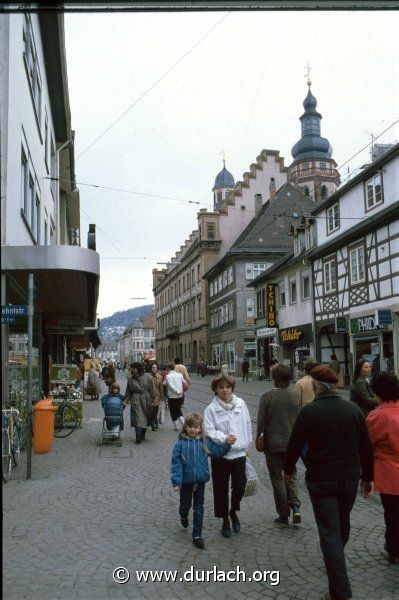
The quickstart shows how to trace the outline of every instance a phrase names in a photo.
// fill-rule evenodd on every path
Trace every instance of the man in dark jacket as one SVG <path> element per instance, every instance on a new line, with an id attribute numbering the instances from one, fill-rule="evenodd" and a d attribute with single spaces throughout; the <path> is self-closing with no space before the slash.
<path id="1" fill-rule="evenodd" d="M 310 371 L 316 396 L 313 402 L 303 407 L 296 420 L 286 451 L 284 465 L 284 476 L 288 482 L 305 443 L 308 447 L 306 459 L 306 481 L 314 512 L 329 583 L 329 591 L 325 596 L 325 600 L 348 600 L 352 595 L 346 568 L 344 548 L 349 538 L 350 526 L 350 514 L 356 498 L 359 478 L 365 498 L 373 491 L 373 456 L 364 416 L 357 405 L 340 397 L 335 391 L 338 380 L 336 373 L 328 367 L 319 366 Z"/>

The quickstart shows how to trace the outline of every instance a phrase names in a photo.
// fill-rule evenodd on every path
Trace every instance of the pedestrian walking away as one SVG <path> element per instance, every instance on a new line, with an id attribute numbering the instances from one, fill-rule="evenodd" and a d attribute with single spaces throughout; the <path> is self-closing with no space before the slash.
<path id="1" fill-rule="evenodd" d="M 247 357 L 245 357 L 243 361 L 241 366 L 242 368 L 242 381 L 248 381 L 250 366 L 249 362 Z"/>
<path id="2" fill-rule="evenodd" d="M 384 517 L 386 529 L 385 534 L 385 549 L 390 563 L 399 563 L 399 385 L 398 378 L 390 373 L 381 373 L 376 375 L 371 385 L 372 390 L 381 404 L 378 408 L 370 412 L 366 420 L 373 448 L 374 460 L 374 490 L 379 493 L 384 512 Z"/>
<path id="3" fill-rule="evenodd" d="M 304 368 L 305 375 L 295 383 L 295 389 L 298 393 L 300 398 L 300 405 L 302 406 L 311 402 L 314 400 L 314 391 L 313 387 L 312 378 L 309 373 L 313 368 L 318 367 L 320 363 L 313 358 L 309 358 L 306 362 Z"/>
<path id="4" fill-rule="evenodd" d="M 173 448 L 171 464 L 171 477 L 173 489 L 180 492 L 180 502 L 179 511 L 181 524 L 186 529 L 189 524 L 189 511 L 193 505 L 193 527 L 192 534 L 193 544 L 200 549 L 204 549 L 204 541 L 202 537 L 202 532 L 204 509 L 204 501 L 205 483 L 210 480 L 208 461 L 208 455 L 215 459 L 220 458 L 229 452 L 231 446 L 228 442 L 220 443 L 215 443 L 208 438 L 204 438 L 203 423 L 203 417 L 196 412 L 186 417 L 178 440 Z"/>
<path id="5" fill-rule="evenodd" d="M 223 519 L 222 530 L 223 537 L 231 538 L 230 516 L 234 532 L 239 534 L 241 526 L 237 514 L 240 509 L 240 503 L 244 493 L 247 480 L 246 473 L 246 454 L 252 440 L 252 433 L 250 416 L 245 401 L 234 394 L 235 379 L 227 374 L 221 374 L 212 380 L 211 387 L 214 393 L 213 400 L 205 410 L 204 417 L 205 434 L 217 443 L 227 443 L 233 446 L 226 457 L 211 460 L 215 517 Z M 229 483 L 231 479 L 231 498 L 229 511 Z"/>
<path id="6" fill-rule="evenodd" d="M 175 371 L 176 373 L 180 373 L 183 377 L 184 381 L 183 385 L 184 389 L 183 388 L 182 406 L 183 406 L 185 398 L 185 391 L 187 391 L 191 383 L 187 368 L 186 367 L 182 362 L 180 358 L 177 356 L 174 360 L 175 366 Z"/>
<path id="7" fill-rule="evenodd" d="M 301 503 L 298 497 L 298 491 L 295 466 L 291 474 L 290 480 L 286 482 L 282 476 L 286 448 L 295 421 L 300 409 L 300 399 L 297 391 L 289 388 L 291 376 L 290 368 L 281 364 L 272 368 L 271 375 L 275 387 L 262 395 L 259 404 L 257 423 L 257 438 L 263 433 L 264 439 L 264 449 L 267 467 L 272 485 L 276 509 L 278 516 L 274 522 L 280 526 L 289 526 L 290 510 L 293 514 L 293 524 L 298 525 L 301 521 L 300 507 Z"/>
<path id="8" fill-rule="evenodd" d="M 377 401 L 370 387 L 369 382 L 371 375 L 371 366 L 369 362 L 363 358 L 357 361 L 354 369 L 353 382 L 350 389 L 350 400 L 357 404 L 361 409 L 365 416 L 378 405 Z"/>
<path id="9" fill-rule="evenodd" d="M 140 363 L 136 362 L 131 364 L 130 369 L 130 376 L 127 382 L 125 397 L 125 403 L 130 404 L 130 413 L 131 427 L 135 427 L 136 441 L 136 445 L 145 440 L 147 426 L 151 423 L 153 411 L 153 403 L 156 397 L 153 384 L 152 378 L 149 374 L 144 372 L 144 366 Z"/>
<path id="10" fill-rule="evenodd" d="M 171 362 L 167 366 L 168 372 L 165 378 L 166 390 L 166 394 L 168 398 L 168 402 L 171 418 L 174 424 L 174 429 L 178 429 L 184 422 L 183 416 L 181 411 L 183 395 L 183 385 L 184 379 L 182 374 L 175 371 L 175 364 Z"/>
<path id="11" fill-rule="evenodd" d="M 152 362 L 149 369 L 149 372 L 152 377 L 154 390 L 155 394 L 155 398 L 153 403 L 152 420 L 151 425 L 152 431 L 156 431 L 158 428 L 158 411 L 160 403 L 164 398 L 163 379 L 161 375 L 158 371 L 158 365 L 156 362 Z"/>
<path id="12" fill-rule="evenodd" d="M 366 498 L 373 490 L 373 461 L 372 450 L 364 416 L 357 405 L 344 399 L 335 391 L 338 380 L 336 373 L 327 366 L 318 366 L 311 371 L 315 394 L 315 400 L 301 409 L 296 420 L 287 446 L 284 463 L 284 477 L 288 483 L 294 471 L 295 465 L 306 442 L 308 446 L 306 461 L 306 481 L 316 521 L 328 579 L 329 590 L 324 597 L 334 600 L 347 600 L 353 596 L 347 572 L 344 549 L 350 535 L 350 514 L 355 502 L 359 479 L 362 478 L 361 487 Z"/>

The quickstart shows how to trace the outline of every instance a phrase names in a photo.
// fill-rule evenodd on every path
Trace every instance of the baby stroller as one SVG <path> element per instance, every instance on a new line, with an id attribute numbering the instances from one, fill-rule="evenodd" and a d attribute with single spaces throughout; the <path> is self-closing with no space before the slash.
<path id="1" fill-rule="evenodd" d="M 122 399 L 118 396 L 109 396 L 106 400 L 104 406 L 104 415 L 102 433 L 101 431 L 100 446 L 104 443 L 115 443 L 122 446 L 123 442 L 123 404 Z"/>

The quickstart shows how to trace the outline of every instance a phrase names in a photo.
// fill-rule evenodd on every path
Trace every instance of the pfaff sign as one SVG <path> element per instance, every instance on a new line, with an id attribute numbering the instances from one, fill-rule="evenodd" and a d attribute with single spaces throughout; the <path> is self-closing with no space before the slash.
<path id="1" fill-rule="evenodd" d="M 374 315 L 368 316 L 350 320 L 351 330 L 351 334 L 355 334 L 363 332 L 376 330 L 381 328 L 376 319 Z"/>
<path id="2" fill-rule="evenodd" d="M 277 328 L 276 300 L 276 295 L 275 291 L 276 285 L 274 284 L 266 284 L 266 325 L 271 328 Z"/>

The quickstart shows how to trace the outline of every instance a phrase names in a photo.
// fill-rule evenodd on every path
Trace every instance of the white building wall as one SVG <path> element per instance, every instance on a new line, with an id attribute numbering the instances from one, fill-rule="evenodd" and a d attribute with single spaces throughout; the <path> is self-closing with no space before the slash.
<path id="1" fill-rule="evenodd" d="M 373 217 L 399 199 L 399 157 L 396 157 L 383 167 L 382 178 L 383 176 L 383 195 L 384 199 L 383 203 L 368 211 L 365 210 L 364 181 L 360 182 L 337 199 L 340 209 L 340 228 L 328 235 L 327 234 L 327 210 L 317 214 L 316 222 L 317 232 L 317 241 L 320 246 L 349 230 L 360 223 L 362 219 Z"/>
<path id="2" fill-rule="evenodd" d="M 50 226 L 50 216 L 57 227 L 56 206 L 58 198 L 53 199 L 50 189 L 50 181 L 44 178 L 50 174 L 47 170 L 44 158 L 45 154 L 44 143 L 45 133 L 44 129 L 45 115 L 47 110 L 49 135 L 54 139 L 54 133 L 40 33 L 39 18 L 35 13 L 30 15 L 42 85 L 41 106 L 38 124 L 36 117 L 24 60 L 24 47 L 23 32 L 25 16 L 21 14 L 3 15 L 2 20 L 8 20 L 8 41 L 3 40 L 3 45 L 8 43 L 9 55 L 8 69 L 9 79 L 9 87 L 1 85 L 1 101 L 4 102 L 4 96 L 9 89 L 9 96 L 5 104 L 7 112 L 4 116 L 6 123 L 2 132 L 2 147 L 9 147 L 5 168 L 7 175 L 6 185 L 2 191 L 5 208 L 5 218 L 7 225 L 2 242 L 7 245 L 30 245 L 34 243 L 21 215 L 23 203 L 21 168 L 21 147 L 23 146 L 28 159 L 29 168 L 37 186 L 41 205 L 40 216 L 41 224 L 40 228 L 41 232 L 40 239 L 43 245 L 44 214 L 46 209 Z M 2 63 L 8 59 L 1 54 Z M 2 33 L 7 31 L 3 22 Z M 59 186 L 53 186 L 56 191 Z M 50 147 L 48 154 L 50 160 Z"/>

